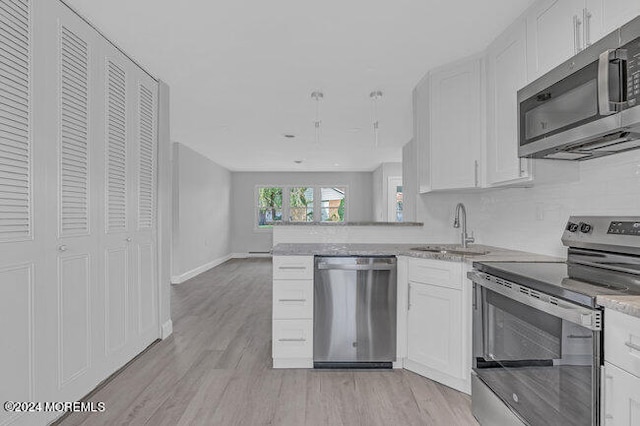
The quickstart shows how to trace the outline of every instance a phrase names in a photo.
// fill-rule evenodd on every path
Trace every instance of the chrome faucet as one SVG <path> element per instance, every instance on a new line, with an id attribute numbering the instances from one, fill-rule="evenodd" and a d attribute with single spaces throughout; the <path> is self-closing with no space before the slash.
<path id="1" fill-rule="evenodd" d="M 460 226 L 460 211 L 462 211 L 462 222 L 461 239 L 461 243 L 463 248 L 467 248 L 469 243 L 475 242 L 475 238 L 473 236 L 468 236 L 467 232 L 466 209 L 463 203 L 458 203 L 456 207 L 454 220 L 453 227 L 458 229 Z"/>

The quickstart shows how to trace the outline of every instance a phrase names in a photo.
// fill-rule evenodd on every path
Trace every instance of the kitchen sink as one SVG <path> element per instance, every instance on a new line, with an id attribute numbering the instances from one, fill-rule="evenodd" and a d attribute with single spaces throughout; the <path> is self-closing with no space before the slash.
<path id="1" fill-rule="evenodd" d="M 411 250 L 421 251 L 435 253 L 443 254 L 460 255 L 479 256 L 488 254 L 489 251 L 478 248 L 473 247 L 451 246 L 438 246 L 434 245 L 432 246 L 421 246 L 412 248 Z"/>

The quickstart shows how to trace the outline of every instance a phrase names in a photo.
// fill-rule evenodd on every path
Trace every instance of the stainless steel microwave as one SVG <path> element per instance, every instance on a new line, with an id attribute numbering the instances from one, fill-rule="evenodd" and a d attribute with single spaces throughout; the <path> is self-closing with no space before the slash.
<path id="1" fill-rule="evenodd" d="M 583 160 L 640 148 L 640 20 L 639 16 L 525 87 L 518 91 L 518 107 L 519 157 L 573 160 Z"/>

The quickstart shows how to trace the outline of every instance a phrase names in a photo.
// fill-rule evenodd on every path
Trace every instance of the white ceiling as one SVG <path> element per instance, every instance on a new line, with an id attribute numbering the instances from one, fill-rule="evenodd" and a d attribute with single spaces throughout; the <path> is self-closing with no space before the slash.
<path id="1" fill-rule="evenodd" d="M 401 161 L 401 148 L 412 136 L 411 91 L 420 78 L 431 68 L 482 50 L 530 4 L 533 0 L 328 0 L 312 2 L 304 0 L 108 0 L 65 0 L 153 74 L 171 86 L 171 139 L 185 144 L 231 170 L 370 171 L 382 162 Z M 374 147 L 370 92 L 381 89 L 385 95 L 379 102 L 380 140 L 378 147 Z M 319 88 L 326 94 L 320 105 L 322 134 L 319 146 L 314 140 L 315 105 L 309 94 Z M 293 133 L 297 138 L 285 139 L 283 133 Z"/>

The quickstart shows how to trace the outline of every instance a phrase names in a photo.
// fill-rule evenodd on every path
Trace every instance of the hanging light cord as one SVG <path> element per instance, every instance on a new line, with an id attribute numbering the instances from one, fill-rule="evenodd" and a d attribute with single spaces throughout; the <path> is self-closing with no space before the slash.
<path id="1" fill-rule="evenodd" d="M 373 125 L 374 139 L 375 147 L 378 147 L 379 141 L 379 128 L 378 109 L 377 102 L 382 96 L 382 92 L 378 90 L 370 93 L 370 98 L 372 99 L 373 119 Z"/>
<path id="2" fill-rule="evenodd" d="M 320 90 L 315 90 L 317 91 L 312 92 L 311 96 L 316 102 L 316 108 L 314 125 L 315 129 L 315 140 L 316 144 L 320 144 L 320 131 L 321 121 L 319 117 L 320 113 L 319 108 L 320 110 L 320 100 L 322 100 L 324 95 Z"/>

